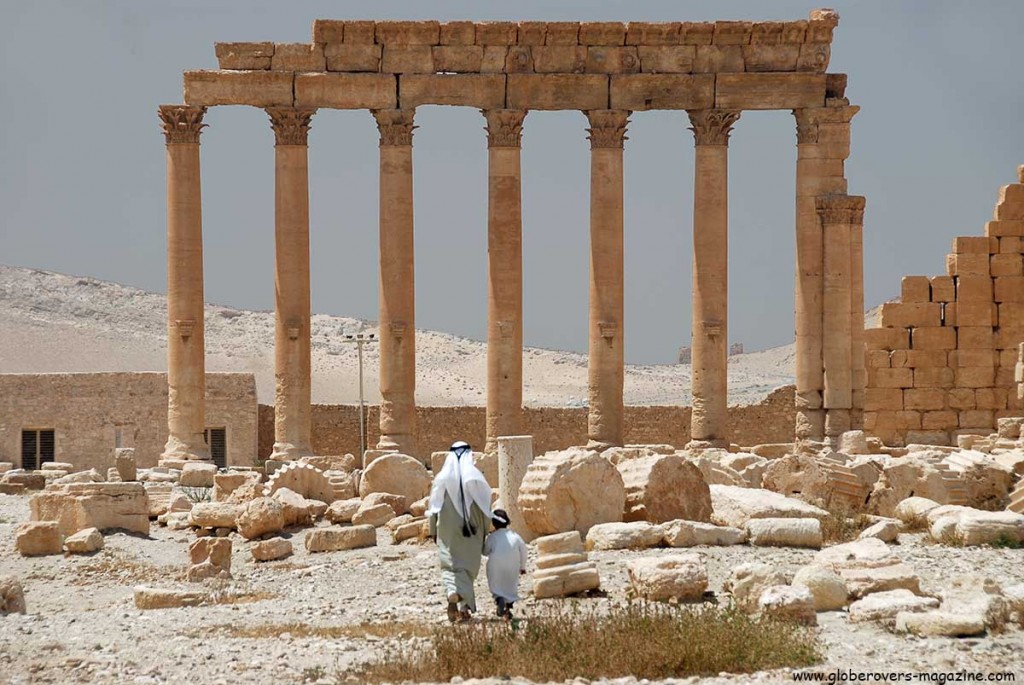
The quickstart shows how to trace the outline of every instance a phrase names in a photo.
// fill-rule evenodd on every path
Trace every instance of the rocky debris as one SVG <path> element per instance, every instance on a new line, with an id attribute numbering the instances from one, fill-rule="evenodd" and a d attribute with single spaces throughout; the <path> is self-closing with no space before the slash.
<path id="1" fill-rule="evenodd" d="M 359 459 L 354 455 L 350 453 L 342 455 L 310 456 L 301 457 L 298 461 L 301 463 L 310 465 L 326 474 L 329 471 L 337 471 L 350 473 L 358 469 L 361 465 Z"/>
<path id="2" fill-rule="evenodd" d="M 536 458 L 527 469 L 519 493 L 519 504 L 524 521 L 535 535 L 544 536 L 575 530 L 584 535 L 596 524 L 622 521 L 626 495 L 622 478 L 615 466 L 595 452 L 580 448 L 573 448 L 563 451 L 549 452 Z"/>
<path id="3" fill-rule="evenodd" d="M 661 545 L 666 532 L 661 526 L 643 521 L 637 521 L 628 523 L 620 522 L 604 523 L 595 525 L 590 528 L 586 537 L 586 550 L 644 549 Z"/>
<path id="4" fill-rule="evenodd" d="M 776 620 L 812 626 L 817 624 L 815 605 L 815 600 L 810 589 L 804 586 L 772 585 L 763 589 L 758 600 L 758 610 L 761 615 L 772 618 Z"/>
<path id="5" fill-rule="evenodd" d="M 944 611 L 938 610 L 921 613 L 911 612 L 901 612 L 896 615 L 895 624 L 895 631 L 910 633 L 921 636 L 967 637 L 984 634 L 985 630 L 984 624 L 978 617 L 964 616 Z"/>
<path id="6" fill-rule="evenodd" d="M 320 500 L 329 504 L 338 499 L 344 499 L 344 493 L 335 492 L 335 487 L 325 473 L 308 463 L 298 462 L 289 462 L 277 469 L 268 479 L 263 492 L 264 496 L 271 496 L 279 489 L 286 488 L 308 499 Z"/>
<path id="7" fill-rule="evenodd" d="M 948 474 L 938 467 L 946 452 L 932 448 L 927 450 L 911 452 L 906 456 L 897 460 L 890 458 L 882 462 L 882 472 L 874 485 L 868 500 L 868 511 L 879 516 L 894 516 L 895 508 L 898 503 L 912 496 L 923 497 L 941 503 L 949 503 L 958 496 L 950 486 L 961 484 L 954 474 Z"/>
<path id="8" fill-rule="evenodd" d="M 200 581 L 210 578 L 231 579 L 231 565 L 232 543 L 230 539 L 222 538 L 202 537 L 192 542 L 189 547 L 190 565 L 186 573 L 187 580 L 194 582 Z"/>
<path id="9" fill-rule="evenodd" d="M 307 531 L 305 538 L 305 544 L 307 552 L 313 553 L 345 550 L 376 546 L 376 529 L 370 525 L 357 525 L 343 528 L 318 528 Z"/>
<path id="10" fill-rule="evenodd" d="M 57 521 L 62 535 L 69 535 L 86 528 L 94 527 L 100 530 L 120 529 L 149 535 L 150 513 L 147 494 L 144 486 L 137 482 L 122 483 L 82 483 L 57 486 L 35 495 L 30 499 L 31 517 L 34 521 Z"/>
<path id="11" fill-rule="evenodd" d="M 919 527 L 925 525 L 927 516 L 930 511 L 939 507 L 939 503 L 924 497 L 913 496 L 900 501 L 895 507 L 893 511 L 893 516 L 900 521 L 910 527 Z"/>
<path id="12" fill-rule="evenodd" d="M 314 521 L 313 508 L 310 500 L 288 488 L 280 487 L 274 491 L 271 497 L 282 505 L 283 517 L 285 527 L 296 526 L 312 526 Z"/>
<path id="13" fill-rule="evenodd" d="M 84 471 L 76 472 L 54 479 L 51 484 L 58 485 L 65 485 L 77 483 L 94 483 L 105 482 L 105 478 L 94 468 Z"/>
<path id="14" fill-rule="evenodd" d="M 399 519 L 394 519 L 386 524 L 391 534 L 393 544 L 398 544 L 407 540 L 426 538 L 429 532 L 429 525 L 427 519 L 423 517 L 414 517 L 410 515 L 404 515 L 410 517 L 398 525 L 394 523 Z"/>
<path id="15" fill-rule="evenodd" d="M 23 495 L 27 490 L 24 484 L 14 483 L 0 482 L 0 494 L 7 495 Z"/>
<path id="16" fill-rule="evenodd" d="M 1010 492 L 1016 477 L 1012 468 L 997 462 L 991 455 L 975 450 L 960 450 L 947 455 L 942 461 L 952 473 L 956 474 L 967 490 L 965 505 L 985 510 L 1001 509 L 1007 496 Z"/>
<path id="17" fill-rule="evenodd" d="M 230 471 L 225 473 L 218 473 L 214 476 L 213 489 L 211 496 L 211 500 L 215 502 L 227 502 L 232 494 L 241 487 L 247 485 L 254 486 L 260 483 L 260 473 L 251 471 Z"/>
<path id="18" fill-rule="evenodd" d="M 190 512 L 194 504 L 184 493 L 175 490 L 171 494 L 168 500 L 167 507 L 167 512 L 182 513 Z"/>
<path id="19" fill-rule="evenodd" d="M 242 505 L 228 505 L 239 507 L 239 512 L 236 519 L 239 534 L 246 539 L 251 540 L 282 531 L 285 526 L 285 507 L 279 500 L 269 497 L 260 497 Z"/>
<path id="20" fill-rule="evenodd" d="M 0 578 L 0 616 L 16 613 L 25 614 L 27 610 L 25 601 L 23 588 L 17 577 L 13 575 L 2 575 Z"/>
<path id="21" fill-rule="evenodd" d="M 899 534 L 902 529 L 900 522 L 894 519 L 883 519 L 874 523 L 864 530 L 858 535 L 858 539 L 872 538 L 876 538 L 886 543 L 893 543 L 897 542 Z"/>
<path id="22" fill-rule="evenodd" d="M 848 601 L 848 591 L 845 583 L 839 575 L 828 569 L 811 565 L 798 569 L 791 584 L 795 587 L 806 587 L 812 594 L 815 611 L 834 611 L 839 610 L 846 606 Z"/>
<path id="23" fill-rule="evenodd" d="M 278 537 L 260 541 L 253 544 L 250 549 L 252 556 L 255 561 L 271 561 L 281 559 L 291 555 L 293 551 L 293 546 L 291 541 Z"/>
<path id="24" fill-rule="evenodd" d="M 388 504 L 396 514 L 404 512 L 408 509 L 405 497 L 389 493 L 379 492 L 377 493 L 372 493 L 362 499 L 362 505 L 364 508 L 381 504 Z"/>
<path id="25" fill-rule="evenodd" d="M 763 475 L 771 460 L 759 455 L 747 452 L 739 452 L 735 453 L 729 452 L 722 456 L 721 464 L 740 474 L 745 481 L 747 487 L 756 488 L 761 488 Z"/>
<path id="26" fill-rule="evenodd" d="M 191 527 L 189 512 L 168 512 L 161 515 L 157 518 L 157 522 L 173 530 L 184 530 Z"/>
<path id="27" fill-rule="evenodd" d="M 752 485 L 742 473 L 726 465 L 724 461 L 730 453 L 724 450 L 710 449 L 687 455 L 687 459 L 699 469 L 705 481 L 709 486 L 716 485 L 722 485 L 748 488 Z"/>
<path id="28" fill-rule="evenodd" d="M 538 570 L 533 573 L 533 593 L 535 598 L 540 599 L 571 595 L 598 589 L 601 585 L 596 563 L 587 560 L 582 539 L 578 531 L 569 532 L 537 538 L 536 542 L 539 555 L 538 562 Z"/>
<path id="29" fill-rule="evenodd" d="M 627 562 L 627 569 L 631 589 L 636 596 L 651 601 L 664 601 L 673 600 L 685 602 L 701 600 L 708 586 L 708 575 L 703 559 L 697 552 L 667 556 L 634 559 Z"/>
<path id="30" fill-rule="evenodd" d="M 849 620 L 854 623 L 875 621 L 882 622 L 893 622 L 898 614 L 902 612 L 913 613 L 928 611 L 938 608 L 940 601 L 931 597 L 921 597 L 906 589 L 897 589 L 868 595 L 852 603 L 849 608 Z"/>
<path id="31" fill-rule="evenodd" d="M 64 541 L 64 547 L 67 552 L 75 554 L 86 554 L 91 553 L 103 548 L 104 544 L 104 540 L 103 536 L 97 528 L 88 528 L 79 531 L 67 537 Z"/>
<path id="32" fill-rule="evenodd" d="M 1018 545 L 1024 542 L 1024 515 L 1009 511 L 992 512 L 957 506 L 949 505 L 932 509 L 926 517 L 929 524 L 929 534 L 936 542 L 958 544 L 964 546 L 972 546 L 988 544 L 997 544 Z"/>
<path id="33" fill-rule="evenodd" d="M 354 499 L 342 500 L 336 501 L 330 504 L 324 516 L 329 522 L 337 524 L 340 523 L 349 523 L 362 504 L 362 500 L 355 498 Z"/>
<path id="34" fill-rule="evenodd" d="M 744 529 L 748 520 L 761 518 L 810 518 L 823 519 L 829 515 L 828 511 L 807 503 L 767 490 L 720 485 L 710 485 L 710 491 L 713 507 L 712 522 L 721 525 Z"/>
<path id="35" fill-rule="evenodd" d="M 0 461 L 0 474 L 4 474 L 14 469 L 14 465 L 13 462 Z"/>
<path id="36" fill-rule="evenodd" d="M 748 613 L 753 613 L 759 610 L 759 601 L 764 589 L 771 586 L 788 585 L 792 579 L 790 575 L 773 566 L 758 562 L 752 562 L 739 565 L 733 568 L 730 575 L 723 584 L 723 590 L 730 593 L 737 607 Z"/>
<path id="37" fill-rule="evenodd" d="M 351 521 L 353 525 L 368 525 L 375 528 L 382 526 L 396 517 L 396 513 L 390 505 L 382 503 L 380 504 L 372 504 L 368 506 L 364 503 L 352 517 Z"/>
<path id="38" fill-rule="evenodd" d="M 919 577 L 913 570 L 894 555 L 886 544 L 877 538 L 868 538 L 834 546 L 822 550 L 815 555 L 812 564 L 832 570 L 842 578 L 848 589 L 850 598 L 860 598 L 869 594 L 898 589 L 906 589 L 917 595 L 921 594 Z"/>
<path id="39" fill-rule="evenodd" d="M 15 549 L 24 556 L 41 556 L 62 553 L 62 535 L 57 522 L 51 521 L 32 521 L 19 524 L 15 530 Z"/>
<path id="40" fill-rule="evenodd" d="M 1011 618 L 1011 604 L 1006 599 L 998 582 L 991 578 L 981 575 L 969 574 L 954 578 L 950 586 L 941 593 L 941 603 L 940 610 L 962 616 L 979 619 L 987 629 L 1002 630 Z"/>
<path id="41" fill-rule="evenodd" d="M 135 448 L 113 448 L 114 465 L 122 482 L 129 482 L 137 480 L 137 465 L 135 452 Z"/>
<path id="42" fill-rule="evenodd" d="M 710 520 L 712 508 L 709 488 L 698 468 L 680 456 L 674 455 L 646 454 L 641 456 L 620 460 L 616 466 L 623 480 L 626 498 L 623 521 L 645 521 L 656 523 L 679 519 L 706 522 Z"/>
<path id="43" fill-rule="evenodd" d="M 842 433 L 840 437 L 838 451 L 843 454 L 852 455 L 862 455 L 871 453 L 865 432 L 862 430 L 853 430 Z"/>
<path id="44" fill-rule="evenodd" d="M 179 479 L 179 485 L 183 487 L 189 487 L 212 488 L 214 485 L 214 480 L 218 470 L 216 465 L 211 462 L 199 461 L 187 462 L 182 469 Z"/>
<path id="45" fill-rule="evenodd" d="M 342 499 L 350 499 L 358 496 L 358 489 L 359 471 L 325 470 L 324 475 L 328 480 L 332 489 L 335 501 Z"/>
<path id="46" fill-rule="evenodd" d="M 702 545 L 717 546 L 725 546 L 743 544 L 748 539 L 746 530 L 724 526 L 717 526 L 713 524 L 682 520 L 676 520 L 661 524 L 664 534 L 663 543 L 668 546 L 678 548 Z"/>
<path id="47" fill-rule="evenodd" d="M 237 520 L 244 507 L 236 504 L 221 502 L 201 502 L 194 505 L 190 512 L 190 520 L 193 526 L 204 528 L 227 528 L 234 529 L 238 527 Z"/>
<path id="48" fill-rule="evenodd" d="M 64 472 L 65 474 L 74 472 L 75 467 L 74 467 L 73 463 L 67 462 L 61 462 L 52 461 L 48 462 L 45 462 L 40 465 L 40 470 L 45 474 L 56 472 Z"/>
<path id="49" fill-rule="evenodd" d="M 427 470 L 419 461 L 412 457 L 396 453 L 383 455 L 374 460 L 360 476 L 359 491 L 361 497 L 365 498 L 374 493 L 388 493 L 404 497 L 404 503 L 412 503 L 428 495 L 431 487 L 432 480 Z M 407 505 L 395 513 L 407 513 Z"/>
<path id="50" fill-rule="evenodd" d="M 170 483 L 151 483 L 147 482 L 144 486 L 147 498 L 148 506 L 148 514 L 150 518 L 156 518 L 168 512 L 170 507 L 170 502 L 175 493 L 174 486 Z"/>
<path id="51" fill-rule="evenodd" d="M 409 513 L 415 516 L 424 516 L 429 507 L 429 496 L 413 502 L 409 507 Z"/>
<path id="52" fill-rule="evenodd" d="M 747 521 L 746 528 L 749 543 L 756 546 L 772 546 L 805 547 L 819 549 L 823 541 L 821 522 L 815 518 L 758 518 Z"/>
<path id="53" fill-rule="evenodd" d="M 28 472 L 21 470 L 13 470 L 5 473 L 0 479 L 0 483 L 14 485 L 19 485 L 28 490 L 41 490 L 46 487 L 46 478 L 42 473 L 34 472 Z"/>
<path id="54" fill-rule="evenodd" d="M 144 610 L 200 606 L 213 603 L 213 597 L 209 591 L 195 590 L 162 589 L 139 586 L 134 589 L 134 602 L 137 609 Z"/>
<path id="55" fill-rule="evenodd" d="M 787 496 L 792 496 L 820 506 L 856 511 L 863 509 L 871 488 L 877 479 L 877 473 L 873 468 L 864 475 L 847 465 L 845 457 L 834 452 L 818 455 L 791 454 L 771 462 L 764 471 L 762 478 L 762 487 Z"/>
<path id="56" fill-rule="evenodd" d="M 1020 626 L 1024 627 L 1024 583 L 1003 588 L 1003 595 L 1007 603 L 1011 616 L 1011 620 L 1013 620 Z"/>

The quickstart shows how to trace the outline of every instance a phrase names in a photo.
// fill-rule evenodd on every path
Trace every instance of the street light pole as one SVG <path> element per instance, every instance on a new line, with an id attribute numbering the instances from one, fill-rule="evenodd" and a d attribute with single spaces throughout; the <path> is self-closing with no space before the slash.
<path id="1" fill-rule="evenodd" d="M 363 380 L 363 349 L 364 345 L 376 342 L 375 335 L 371 334 L 365 335 L 360 333 L 355 335 L 346 335 L 344 342 L 356 344 L 358 360 L 359 409 L 360 454 L 358 459 L 361 463 L 366 451 L 366 431 L 365 410 Z"/>

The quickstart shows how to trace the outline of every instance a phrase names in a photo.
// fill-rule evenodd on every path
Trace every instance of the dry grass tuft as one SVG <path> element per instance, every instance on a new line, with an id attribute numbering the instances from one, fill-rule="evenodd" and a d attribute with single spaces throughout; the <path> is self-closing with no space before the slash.
<path id="1" fill-rule="evenodd" d="M 141 584 L 185 580 L 185 566 L 158 566 L 141 560 L 123 551 L 104 548 L 87 562 L 71 567 L 68 571 L 74 576 L 69 580 L 69 584 L 81 586 L 91 585 L 100 580 L 114 581 L 123 585 Z"/>
<path id="2" fill-rule="evenodd" d="M 515 627 L 494 621 L 434 628 L 428 640 L 387 643 L 380 658 L 356 674 L 360 681 L 374 683 L 415 681 L 446 682 L 457 676 L 464 678 L 523 678 L 538 682 L 627 677 L 642 679 L 716 675 L 721 672 L 744 673 L 783 667 L 804 667 L 821 661 L 822 655 L 815 634 L 806 628 L 748 616 L 735 610 L 708 606 L 697 608 L 634 604 L 602 614 L 577 608 L 570 611 L 554 608 Z"/>
<path id="3" fill-rule="evenodd" d="M 427 638 L 432 634 L 430 626 L 411 622 L 397 622 L 395 623 L 367 623 L 356 625 L 314 625 L 302 623 L 283 623 L 248 625 L 226 624 L 188 633 L 193 637 L 217 636 L 248 639 L 272 638 L 277 639 L 286 633 L 293 638 L 313 638 L 336 639 L 340 638 L 361 639 L 371 638 L 378 639 L 394 639 Z"/>
<path id="4" fill-rule="evenodd" d="M 836 544 L 854 541 L 860 533 L 872 524 L 871 518 L 865 513 L 852 511 L 847 505 L 828 507 L 829 515 L 821 520 L 823 540 L 826 544 Z"/>

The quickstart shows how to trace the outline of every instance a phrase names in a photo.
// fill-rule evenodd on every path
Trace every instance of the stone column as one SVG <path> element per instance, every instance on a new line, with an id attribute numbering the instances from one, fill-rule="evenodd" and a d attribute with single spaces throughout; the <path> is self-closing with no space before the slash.
<path id="1" fill-rule="evenodd" d="M 521 513 L 518 502 L 519 489 L 527 470 L 533 459 L 533 436 L 502 436 L 497 439 L 499 500 L 510 517 L 510 527 L 529 543 L 535 536 L 526 525 Z"/>
<path id="2" fill-rule="evenodd" d="M 590 224 L 589 348 L 588 365 L 588 446 L 597 449 L 623 445 L 624 324 L 623 287 L 623 148 L 630 112 L 619 110 L 593 110 L 586 113 L 590 125 L 588 129 L 591 146 Z"/>
<path id="3" fill-rule="evenodd" d="M 267 108 L 276 140 L 275 157 L 275 441 L 272 460 L 288 460 L 312 454 L 311 436 L 310 291 L 308 182 L 308 159 L 307 136 L 314 109 Z"/>
<path id="4" fill-rule="evenodd" d="M 863 429 L 864 402 L 866 381 L 865 338 L 865 323 L 864 319 L 865 307 L 864 293 L 863 248 L 863 211 L 854 214 L 855 222 L 851 224 L 851 310 L 852 390 L 851 429 L 858 430 Z"/>
<path id="5" fill-rule="evenodd" d="M 847 184 L 844 174 L 844 161 L 849 155 L 849 136 L 850 122 L 859 109 L 844 98 L 830 98 L 828 107 L 793 110 L 797 125 L 796 204 L 796 277 L 795 281 L 796 421 L 795 434 L 798 441 L 821 442 L 824 438 L 825 411 L 823 407 L 824 372 L 822 350 L 823 238 L 814 200 L 821 195 L 846 192 Z"/>
<path id="6" fill-rule="evenodd" d="M 861 223 L 865 201 L 863 197 L 834 194 L 816 198 L 816 208 L 821 222 L 823 238 L 823 342 L 824 382 L 823 403 L 825 410 L 825 440 L 835 448 L 842 433 L 851 429 L 852 391 L 853 387 L 852 368 L 852 321 L 853 285 L 852 226 Z"/>
<path id="7" fill-rule="evenodd" d="M 526 110 L 484 110 L 487 123 L 488 143 L 488 314 L 486 441 L 484 452 L 493 454 L 497 448 L 497 437 L 516 435 L 520 432 L 522 408 L 522 222 L 521 199 L 521 133 Z"/>
<path id="8" fill-rule="evenodd" d="M 163 105 L 158 108 L 166 141 L 167 178 L 168 309 L 168 438 L 160 460 L 209 459 L 209 451 L 204 439 L 205 419 L 204 301 L 200 158 L 199 139 L 206 107 Z"/>
<path id="9" fill-rule="evenodd" d="M 412 141 L 414 110 L 373 110 L 380 134 L 379 225 L 379 286 L 380 390 L 382 397 L 380 412 L 380 439 L 376 448 L 414 455 L 418 452 L 415 437 L 415 313 Z"/>
<path id="10" fill-rule="evenodd" d="M 728 294 L 727 288 L 728 236 L 727 167 L 729 134 L 740 115 L 740 111 L 712 109 L 688 112 L 696 144 L 693 236 L 694 243 L 692 301 L 692 408 L 690 448 L 728 447 L 727 338 Z"/>

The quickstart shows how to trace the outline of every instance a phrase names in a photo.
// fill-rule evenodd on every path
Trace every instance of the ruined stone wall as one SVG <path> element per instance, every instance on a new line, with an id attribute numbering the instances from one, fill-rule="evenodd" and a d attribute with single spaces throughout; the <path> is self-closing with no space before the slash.
<path id="1" fill-rule="evenodd" d="M 155 466 L 167 440 L 167 376 L 161 373 L 69 373 L 65 374 L 0 374 L 0 460 L 21 464 L 21 430 L 26 429 L 53 429 L 55 433 L 55 461 L 69 462 L 82 469 L 95 467 L 105 473 L 106 467 L 113 466 L 111 451 L 120 432 L 122 447 L 135 447 L 139 466 Z M 255 381 L 251 374 L 215 374 L 207 374 L 206 407 L 206 426 L 227 428 L 228 464 L 250 464 L 257 445 L 257 407 Z"/>
<path id="2" fill-rule="evenodd" d="M 795 416 L 793 386 L 786 386 L 773 392 L 761 404 L 729 407 L 729 424 L 732 442 L 747 446 L 764 443 L 792 441 Z M 421 453 L 444 450 L 456 439 L 462 439 L 477 447 L 485 443 L 485 407 L 417 407 L 417 424 Z M 665 406 L 626 406 L 624 415 L 625 441 L 630 444 L 669 444 L 681 447 L 690 441 L 690 408 Z M 538 453 L 587 443 L 587 408 L 525 408 L 523 420 L 524 433 L 534 436 L 535 449 Z M 318 454 L 359 453 L 358 407 L 347 405 L 314 405 L 312 435 L 314 452 Z M 268 405 L 259 405 L 259 456 L 264 459 L 271 454 L 274 440 L 274 408 Z M 368 445 L 375 445 L 379 437 L 377 406 L 369 406 L 367 410 Z"/>
<path id="3" fill-rule="evenodd" d="M 997 418 L 1021 415 L 1014 375 L 1018 346 L 1024 339 L 1024 166 L 1019 171 L 1019 183 L 1001 187 L 992 222 L 986 222 L 984 236 L 956 237 L 946 261 L 946 276 L 909 276 L 902 278 L 901 301 L 883 304 L 880 327 L 865 331 L 867 376 L 865 403 L 865 429 L 889 444 L 923 443 L 954 444 L 958 435 L 994 433 Z"/>

